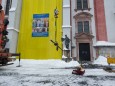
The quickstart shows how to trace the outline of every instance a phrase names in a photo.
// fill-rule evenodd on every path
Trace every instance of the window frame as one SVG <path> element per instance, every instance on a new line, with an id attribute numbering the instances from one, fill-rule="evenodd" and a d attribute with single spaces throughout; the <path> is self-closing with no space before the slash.
<path id="1" fill-rule="evenodd" d="M 86 10 L 90 11 L 91 7 L 90 9 L 90 5 L 89 0 L 87 0 L 87 8 L 84 8 L 83 0 L 81 0 L 81 6 L 82 4 L 81 8 L 82 6 L 81 10 L 79 7 L 78 9 L 77 2 L 79 0 L 76 0 L 75 5 L 76 8 L 73 10 L 76 11 L 83 10 L 81 11 Z"/>
<path id="2" fill-rule="evenodd" d="M 84 32 L 83 27 L 84 26 L 82 21 L 78 21 L 77 24 L 77 29 L 78 33 L 83 33 Z M 82 25 L 79 29 L 79 23 L 83 24 Z M 81 28 L 82 26 L 82 30 L 80 30 Z M 80 31 L 82 32 L 79 32 Z"/>
<path id="3" fill-rule="evenodd" d="M 81 2 L 79 4 L 80 4 L 80 8 L 78 8 L 79 6 L 78 7 L 78 0 L 76 2 L 77 5 L 76 6 L 78 10 L 81 10 L 82 8 L 82 3 L 83 5 L 82 0 L 80 0 Z"/>
<path id="4" fill-rule="evenodd" d="M 84 3 L 84 0 L 82 0 L 82 9 L 88 9 L 88 5 L 88 0 L 86 0 L 87 2 L 87 3 Z M 86 4 L 87 6 L 86 8 L 84 8 L 84 4 Z"/>
<path id="5" fill-rule="evenodd" d="M 90 25 L 90 20 L 81 20 L 77 21 L 77 32 L 78 34 L 82 33 L 86 33 L 90 34 L 91 33 L 90 28 L 91 30 Z M 89 28 L 88 32 L 85 31 L 84 22 L 88 22 L 89 23 L 88 28 L 89 26 L 88 30 Z M 79 32 L 79 30 L 78 23 L 81 22 L 82 22 L 82 32 Z"/>
<path id="6" fill-rule="evenodd" d="M 90 33 L 89 25 L 89 21 L 83 21 L 84 28 L 84 32 L 87 33 Z M 85 28 L 85 26 L 86 22 L 87 24 Z M 87 27 L 88 25 L 88 29 Z M 87 32 L 87 31 L 88 31 L 89 32 Z"/>

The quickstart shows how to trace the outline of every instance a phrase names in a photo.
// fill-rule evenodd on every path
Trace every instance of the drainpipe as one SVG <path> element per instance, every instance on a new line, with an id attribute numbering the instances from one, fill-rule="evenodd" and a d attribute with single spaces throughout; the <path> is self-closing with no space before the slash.
<path id="1" fill-rule="evenodd" d="M 72 27 L 70 27 L 70 32 L 71 44 L 71 58 L 72 56 Z M 72 17 L 71 10 L 71 0 L 70 1 L 70 26 L 72 26 L 72 20 L 71 15 Z"/>

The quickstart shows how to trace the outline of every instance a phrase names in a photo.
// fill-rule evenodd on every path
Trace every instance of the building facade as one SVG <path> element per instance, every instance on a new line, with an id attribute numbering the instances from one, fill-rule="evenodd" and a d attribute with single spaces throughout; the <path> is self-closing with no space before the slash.
<path id="1" fill-rule="evenodd" d="M 71 57 L 76 60 L 85 61 L 92 61 L 98 57 L 100 55 L 106 56 L 110 55 L 114 57 L 115 57 L 115 55 L 113 54 L 115 51 L 115 38 L 114 40 L 115 34 L 114 35 L 115 29 L 115 0 L 62 0 L 63 2 L 63 6 L 57 8 L 60 9 L 62 8 L 62 10 L 60 13 L 62 12 L 62 16 L 60 15 L 62 19 L 62 23 L 59 21 L 62 26 L 62 30 L 59 31 L 61 31 L 59 37 L 56 37 L 59 39 L 64 38 L 66 34 L 70 40 L 69 49 L 69 57 Z M 10 22 L 8 26 L 9 35 L 8 36 L 10 40 L 8 44 L 7 45 L 8 48 L 10 48 L 10 52 L 16 52 L 17 46 L 18 48 L 17 41 L 19 40 L 20 26 L 19 27 L 21 20 L 20 22 L 20 18 L 22 11 L 22 0 L 0 0 L 0 2 L 2 5 L 6 15 L 9 16 L 9 20 Z M 65 50 L 65 44 L 64 40 L 63 42 L 60 41 L 59 43 L 63 50 L 62 52 L 60 50 L 60 55 Z M 51 24 L 52 28 L 55 28 L 55 26 L 52 26 L 55 23 L 51 22 L 53 24 Z M 52 18 L 49 20 L 54 20 L 53 16 Z M 50 10 L 52 13 L 51 15 L 53 15 L 53 13 L 54 12 Z M 43 7 L 45 10 L 45 8 L 49 9 L 47 7 Z M 48 46 L 53 46 L 50 44 L 48 44 Z M 50 52 L 46 51 L 44 51 L 48 53 Z M 63 43 L 63 47 L 61 46 Z M 50 54 L 49 56 L 52 58 Z M 55 54 L 58 55 L 59 53 Z M 31 7 L 30 10 L 32 10 Z M 55 49 L 55 48 L 56 47 L 52 48 Z M 56 0 L 54 1 L 57 2 Z"/>
<path id="2" fill-rule="evenodd" d="M 113 42 L 115 42 L 115 39 L 113 38 L 115 29 L 114 30 L 115 24 L 114 26 L 115 20 L 115 16 L 114 12 L 115 8 L 115 1 L 113 0 L 110 1 L 106 0 L 74 0 L 70 0 L 71 4 L 71 13 L 72 31 L 72 57 L 74 57 L 78 60 L 83 61 L 92 61 L 100 55 L 102 55 L 106 56 L 110 54 L 112 53 L 110 52 L 115 52 L 115 48 L 114 50 L 115 44 L 113 43 L 111 47 L 111 42 Z M 105 43 L 107 42 L 109 44 L 104 44 L 105 41 Z M 98 43 L 101 43 L 101 45 L 98 45 Z"/>

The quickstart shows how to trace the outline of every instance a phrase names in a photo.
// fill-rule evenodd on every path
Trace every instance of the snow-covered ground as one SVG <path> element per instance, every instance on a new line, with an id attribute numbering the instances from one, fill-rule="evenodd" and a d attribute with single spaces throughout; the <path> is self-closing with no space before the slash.
<path id="1" fill-rule="evenodd" d="M 115 86 L 115 73 L 111 73 L 107 72 L 102 69 L 91 69 L 89 68 L 85 69 L 85 74 L 83 76 L 75 75 L 72 74 L 72 70 L 76 67 L 80 65 L 77 61 L 72 61 L 67 63 L 61 60 L 21 60 L 21 64 L 20 62 L 21 67 L 17 67 L 19 63 L 17 59 L 14 63 L 13 61 L 14 64 L 6 66 L 1 66 L 0 69 L 0 86 Z M 101 56 L 95 61 L 94 60 L 94 64 L 97 64 L 108 65 L 105 57 Z M 115 66 L 114 64 L 113 66 Z"/>

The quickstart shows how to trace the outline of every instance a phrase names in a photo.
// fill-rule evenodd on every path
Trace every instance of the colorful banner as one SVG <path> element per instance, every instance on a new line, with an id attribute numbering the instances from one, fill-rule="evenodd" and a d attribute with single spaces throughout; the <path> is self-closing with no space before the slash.
<path id="1" fill-rule="evenodd" d="M 47 37 L 49 34 L 49 14 L 33 14 L 33 18 L 32 29 L 32 37 Z"/>
<path id="2" fill-rule="evenodd" d="M 21 53 L 21 59 L 37 59 L 41 60 L 50 59 L 62 59 L 62 50 L 58 49 L 58 52 L 56 49 L 57 47 L 49 40 L 51 40 L 55 41 L 55 37 L 58 44 L 62 49 L 62 43 L 61 39 L 62 35 L 62 9 L 63 5 L 62 4 L 63 0 L 22 0 L 22 5 L 21 16 L 19 32 L 18 44 L 17 53 Z M 59 12 L 58 17 L 56 23 L 57 21 L 57 26 L 55 26 L 55 21 L 54 10 L 57 8 Z M 57 34 L 57 36 L 54 35 Z M 56 30 L 57 27 L 57 32 Z M 36 22 L 37 21 L 39 22 Z"/>

